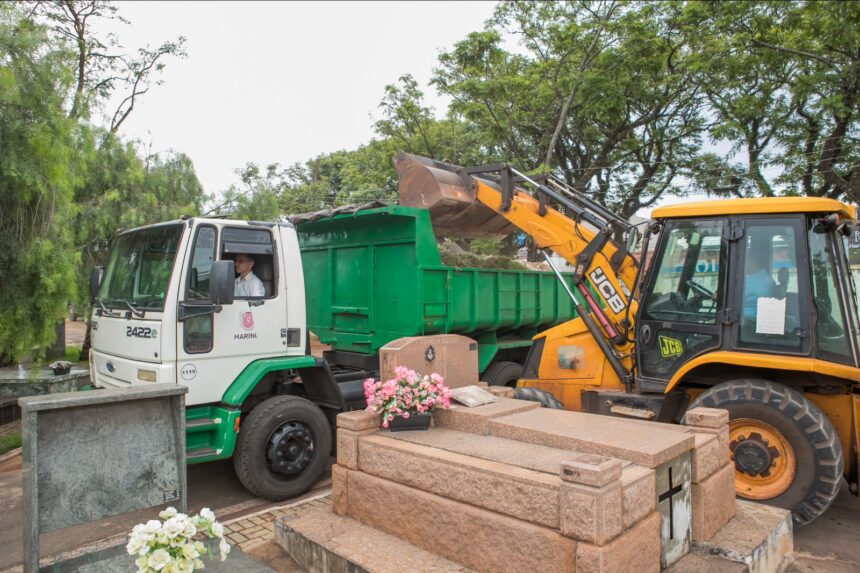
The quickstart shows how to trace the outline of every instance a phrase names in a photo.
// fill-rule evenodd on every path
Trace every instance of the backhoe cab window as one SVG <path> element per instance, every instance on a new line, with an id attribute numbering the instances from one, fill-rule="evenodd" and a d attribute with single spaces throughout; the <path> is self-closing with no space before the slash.
<path id="1" fill-rule="evenodd" d="M 181 224 L 173 224 L 152 227 L 120 235 L 111 247 L 111 256 L 99 294 L 101 301 L 106 307 L 128 310 L 130 305 L 137 310 L 163 310 L 165 298 L 170 276 L 182 231 Z"/>
<path id="2" fill-rule="evenodd" d="M 817 355 L 821 358 L 847 364 L 853 364 L 849 336 L 841 306 L 838 289 L 839 281 L 838 273 L 840 268 L 835 260 L 831 235 L 820 222 L 810 221 L 810 228 L 808 233 L 813 299 L 817 314 L 815 333 Z"/>
<path id="3" fill-rule="evenodd" d="M 666 237 L 656 276 L 645 309 L 646 318 L 700 324 L 715 324 L 718 305 L 722 297 L 721 270 L 724 266 L 726 249 L 723 239 L 723 220 L 708 221 L 669 221 L 664 232 Z"/>
<path id="4" fill-rule="evenodd" d="M 751 221 L 747 224 L 741 245 L 743 256 L 743 278 L 741 299 L 740 344 L 747 346 L 762 348 L 772 347 L 776 350 L 801 350 L 803 326 L 801 320 L 798 279 L 797 252 L 797 240 L 794 227 L 789 224 L 758 224 Z"/>

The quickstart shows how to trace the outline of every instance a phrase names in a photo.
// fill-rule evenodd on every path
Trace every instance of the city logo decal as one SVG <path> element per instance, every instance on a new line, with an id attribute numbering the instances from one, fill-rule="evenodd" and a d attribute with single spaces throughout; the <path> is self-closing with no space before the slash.
<path id="1" fill-rule="evenodd" d="M 667 358 L 681 355 L 683 351 L 682 343 L 676 339 L 661 335 L 658 338 L 661 356 Z"/>
<path id="2" fill-rule="evenodd" d="M 240 313 L 241 327 L 245 330 L 249 330 L 253 329 L 254 325 L 253 313 L 250 311 Z"/>
<path id="3" fill-rule="evenodd" d="M 252 311 L 248 311 L 246 312 L 241 312 L 239 317 L 240 319 L 240 325 L 242 329 L 246 331 L 253 330 L 254 326 L 254 319 Z M 255 332 L 234 333 L 234 340 L 257 339 L 257 333 Z"/>

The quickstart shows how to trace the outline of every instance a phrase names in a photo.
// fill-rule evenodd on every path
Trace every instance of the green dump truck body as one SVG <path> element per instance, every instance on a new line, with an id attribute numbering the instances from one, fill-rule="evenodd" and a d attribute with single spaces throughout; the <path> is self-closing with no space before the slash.
<path id="1" fill-rule="evenodd" d="M 387 343 L 400 337 L 447 333 L 463 334 L 479 341 L 479 368 L 482 372 L 501 349 L 530 347 L 532 336 L 543 328 L 574 317 L 573 305 L 552 272 L 449 267 L 442 265 L 428 212 L 422 209 L 388 206 L 319 219 L 297 225 L 305 281 L 308 328 L 334 350 L 372 354 Z"/>

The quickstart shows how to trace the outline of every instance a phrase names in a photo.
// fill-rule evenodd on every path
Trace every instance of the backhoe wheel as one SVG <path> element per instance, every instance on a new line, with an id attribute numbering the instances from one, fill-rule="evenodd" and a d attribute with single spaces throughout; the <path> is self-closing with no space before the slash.
<path id="1" fill-rule="evenodd" d="M 521 365 L 514 362 L 506 361 L 498 361 L 490 365 L 486 370 L 481 378 L 485 382 L 491 386 L 500 386 L 515 387 L 517 380 L 521 377 L 523 369 Z"/>
<path id="2" fill-rule="evenodd" d="M 316 405 L 306 399 L 294 396 L 277 396 L 266 400 L 255 407 L 247 417 L 242 421 L 233 458 L 237 477 L 250 492 L 260 497 L 276 501 L 289 499 L 305 492 L 322 476 L 328 464 L 332 446 L 331 428 L 325 415 Z"/>
<path id="3" fill-rule="evenodd" d="M 546 391 L 531 387 L 514 388 L 513 398 L 517 399 L 537 402 L 541 404 L 541 407 L 563 410 L 564 408 L 563 404 L 550 393 Z"/>
<path id="4" fill-rule="evenodd" d="M 797 526 L 811 522 L 830 506 L 838 493 L 843 469 L 842 447 L 832 424 L 819 408 L 800 393 L 783 385 L 760 379 L 739 379 L 714 386 L 697 397 L 691 405 L 691 409 L 699 406 L 726 409 L 730 415 L 730 449 L 735 468 L 736 493 L 739 497 L 791 510 Z"/>

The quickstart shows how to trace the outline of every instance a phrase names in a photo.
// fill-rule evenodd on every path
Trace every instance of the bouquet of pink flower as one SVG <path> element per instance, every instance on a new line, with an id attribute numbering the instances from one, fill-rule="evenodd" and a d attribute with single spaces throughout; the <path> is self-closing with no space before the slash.
<path id="1" fill-rule="evenodd" d="M 404 366 L 397 366 L 395 370 L 395 377 L 384 382 L 369 377 L 363 384 L 368 411 L 382 414 L 382 426 L 388 429 L 389 422 L 397 416 L 409 419 L 410 415 L 428 413 L 438 407 L 445 409 L 450 408 L 451 392 L 440 375 L 434 373 L 427 375 L 421 375 Z"/>

